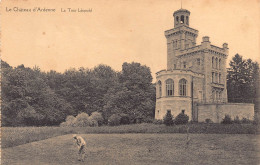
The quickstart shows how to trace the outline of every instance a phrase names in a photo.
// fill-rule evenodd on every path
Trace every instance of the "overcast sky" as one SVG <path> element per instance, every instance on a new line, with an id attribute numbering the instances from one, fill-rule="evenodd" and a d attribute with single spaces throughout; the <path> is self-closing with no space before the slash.
<path id="1" fill-rule="evenodd" d="M 54 0 L 21 0 L 11 1 L 3 0 L 1 7 L 1 17 L 2 21 L 1 30 L 1 55 L 3 60 L 14 66 L 22 64 L 29 67 L 38 66 L 44 71 L 55 70 L 61 72 L 73 67 L 77 68 L 82 67 L 92 68 L 100 64 L 107 64 L 117 71 L 121 70 L 122 62 L 139 62 L 150 67 L 153 75 L 158 71 L 166 68 L 166 40 L 163 31 L 173 28 L 173 12 L 181 7 L 181 0 L 117 0 Z M 183 0 L 182 7 L 190 11 L 190 27 L 199 30 L 199 35 L 197 39 L 197 44 L 200 44 L 203 36 L 209 36 L 212 44 L 221 47 L 225 41 L 229 44 L 229 60 L 237 53 L 246 58 L 250 58 L 259 62 L 260 52 L 260 35 L 259 31 L 260 23 L 260 0 Z M 56 12 L 7 12 L 5 7 L 12 9 L 14 7 L 30 9 L 36 7 L 56 9 Z M 92 9 L 92 12 L 61 12 L 61 8 L 65 9 L 69 8 Z"/>

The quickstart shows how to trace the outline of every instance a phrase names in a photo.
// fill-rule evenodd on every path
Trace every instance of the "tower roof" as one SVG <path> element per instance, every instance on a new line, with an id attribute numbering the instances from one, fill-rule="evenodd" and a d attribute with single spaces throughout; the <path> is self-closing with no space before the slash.
<path id="1" fill-rule="evenodd" d="M 186 9 L 180 9 L 176 11 L 172 14 L 174 15 L 178 13 L 185 12 L 189 14 L 190 14 L 190 11 Z"/>

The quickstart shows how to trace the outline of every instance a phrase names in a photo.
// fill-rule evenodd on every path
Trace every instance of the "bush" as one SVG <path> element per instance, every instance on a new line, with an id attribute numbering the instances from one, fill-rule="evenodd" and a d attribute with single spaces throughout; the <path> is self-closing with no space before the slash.
<path id="1" fill-rule="evenodd" d="M 90 117 L 91 122 L 91 126 L 101 126 L 103 124 L 104 120 L 104 119 L 101 113 L 97 112 L 93 112 Z"/>
<path id="2" fill-rule="evenodd" d="M 120 123 L 121 117 L 117 114 L 113 114 L 113 115 L 109 117 L 108 121 L 108 125 L 113 126 L 119 125 Z"/>
<path id="3" fill-rule="evenodd" d="M 84 127 L 92 125 L 91 124 L 91 120 L 89 119 L 89 115 L 86 113 L 83 112 L 81 113 L 76 116 L 76 120 L 75 125 L 77 127 Z"/>
<path id="4" fill-rule="evenodd" d="M 241 121 L 242 124 L 248 124 L 252 123 L 252 121 L 246 118 L 243 118 Z"/>
<path id="5" fill-rule="evenodd" d="M 207 118 L 206 120 L 205 118 L 205 121 L 207 124 L 212 123 L 214 122 L 212 120 Z"/>
<path id="6" fill-rule="evenodd" d="M 221 123 L 224 124 L 232 124 L 232 121 L 230 116 L 229 115 L 225 115 L 225 116 Z"/>
<path id="7" fill-rule="evenodd" d="M 120 117 L 121 117 L 120 122 L 120 124 L 124 125 L 129 124 L 130 124 L 130 119 L 128 115 L 126 114 L 121 114 Z"/>
<path id="8" fill-rule="evenodd" d="M 163 124 L 163 120 L 159 119 L 154 119 L 153 122 L 153 124 Z"/>
<path id="9" fill-rule="evenodd" d="M 189 120 L 189 115 L 188 117 L 185 113 L 184 115 L 184 112 L 182 112 L 176 116 L 175 123 L 176 125 L 183 124 L 187 124 Z"/>
<path id="10" fill-rule="evenodd" d="M 98 127 L 99 125 L 97 121 L 93 119 L 90 118 L 89 125 L 89 126 L 94 127 Z"/>
<path id="11" fill-rule="evenodd" d="M 163 119 L 163 123 L 167 126 L 173 125 L 173 116 L 170 111 L 168 111 Z"/>
<path id="12" fill-rule="evenodd" d="M 73 116 L 69 115 L 68 117 L 67 115 L 65 122 L 63 122 L 59 125 L 62 127 L 71 127 L 75 126 L 76 120 L 77 119 Z"/>
<path id="13" fill-rule="evenodd" d="M 233 121 L 233 123 L 240 124 L 241 124 L 241 122 L 238 116 L 236 116 Z"/>

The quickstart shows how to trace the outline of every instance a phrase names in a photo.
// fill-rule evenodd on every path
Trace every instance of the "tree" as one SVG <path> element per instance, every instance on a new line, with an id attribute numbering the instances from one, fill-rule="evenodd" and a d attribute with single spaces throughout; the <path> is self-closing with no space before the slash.
<path id="1" fill-rule="evenodd" d="M 155 88 L 152 83 L 152 78 L 150 68 L 149 68 L 138 63 L 124 63 L 122 67 L 122 71 L 119 75 L 119 80 L 114 87 L 109 89 L 104 99 L 106 103 L 104 107 L 104 113 L 106 118 L 113 114 L 119 114 L 123 113 L 129 116 L 131 122 L 135 122 L 136 119 L 143 119 L 153 117 L 154 113 L 155 103 Z"/>
<path id="2" fill-rule="evenodd" d="M 2 121 L 4 126 L 34 125 L 56 125 L 60 123 L 71 111 L 70 105 L 56 95 L 49 87 L 46 83 L 46 79 L 45 75 L 41 72 L 39 68 L 32 69 L 24 67 L 23 65 L 13 68 L 6 64 L 2 65 L 7 67 L 2 69 L 2 77 L 3 75 L 2 84 Z"/>
<path id="3" fill-rule="evenodd" d="M 163 119 L 163 123 L 167 126 L 173 125 L 174 121 L 173 123 L 173 116 L 170 111 L 167 111 L 167 112 Z"/>
<path id="4" fill-rule="evenodd" d="M 259 64 L 256 62 L 254 62 L 250 59 L 245 60 L 238 54 L 236 54 L 232 59 L 229 64 L 231 66 L 228 69 L 227 81 L 228 99 L 231 102 L 248 102 L 250 103 L 255 102 L 256 95 L 257 89 L 258 91 L 259 74 Z"/>

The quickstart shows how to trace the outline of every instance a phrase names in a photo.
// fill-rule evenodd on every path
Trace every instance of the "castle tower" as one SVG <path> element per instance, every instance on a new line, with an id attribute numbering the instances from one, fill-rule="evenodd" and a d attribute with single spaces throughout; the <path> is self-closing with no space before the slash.
<path id="1" fill-rule="evenodd" d="M 188 10 L 184 9 L 179 9 L 173 13 L 174 21 L 174 28 L 169 30 L 165 31 L 165 36 L 167 40 L 167 70 L 174 69 L 179 69 L 181 68 L 181 64 L 177 59 L 177 55 L 182 51 L 190 48 L 196 46 L 196 39 L 198 35 L 198 31 L 194 29 L 189 27 L 189 22 L 190 13 Z"/>

